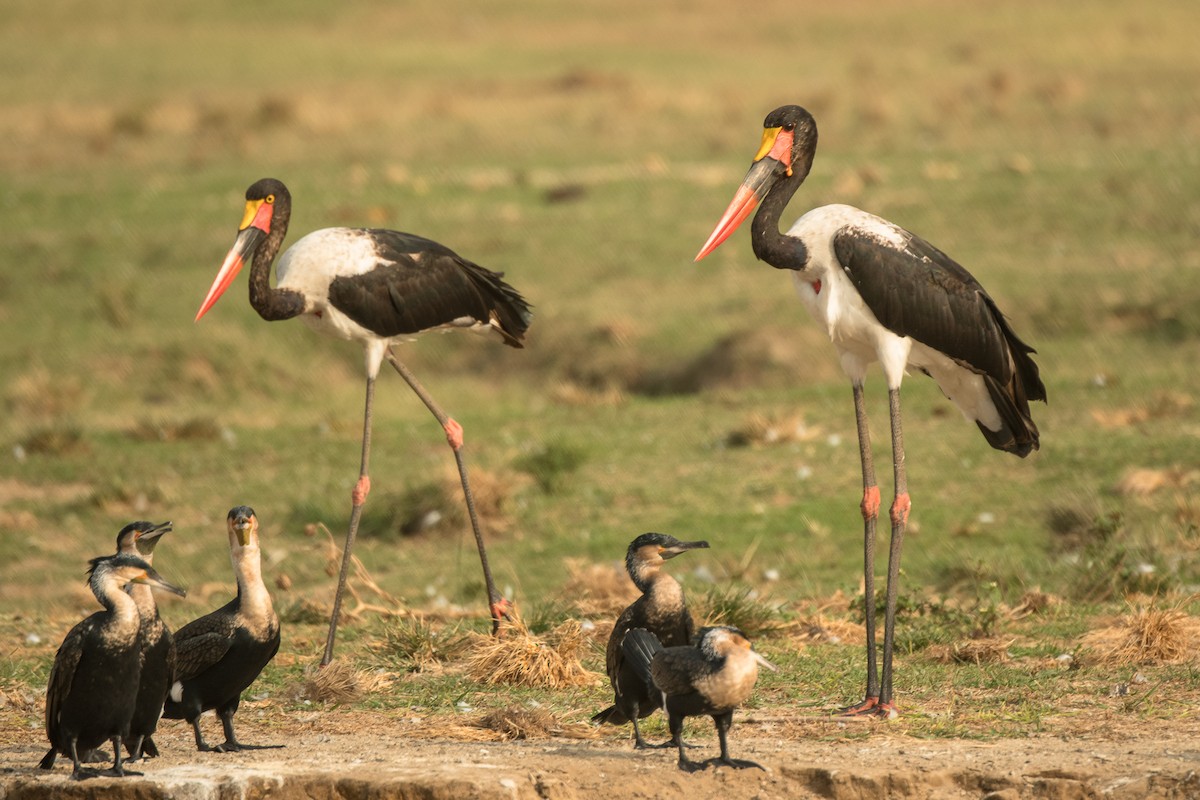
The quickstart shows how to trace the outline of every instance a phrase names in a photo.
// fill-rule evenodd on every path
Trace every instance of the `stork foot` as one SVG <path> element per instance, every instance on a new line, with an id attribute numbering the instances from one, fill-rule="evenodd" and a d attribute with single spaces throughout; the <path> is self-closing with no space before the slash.
<path id="1" fill-rule="evenodd" d="M 898 707 L 891 701 L 886 703 L 880 703 L 870 712 L 877 718 L 887 720 L 897 719 L 900 715 Z"/>
<path id="2" fill-rule="evenodd" d="M 371 488 L 371 482 L 368 475 L 362 475 L 356 483 L 352 493 L 352 503 L 356 506 L 360 506 L 364 504 Z"/>
<path id="3" fill-rule="evenodd" d="M 448 442 L 455 451 L 459 450 L 463 446 L 464 440 L 464 432 L 461 425 L 451 418 L 447 418 L 444 428 Z"/>
<path id="4" fill-rule="evenodd" d="M 873 715 L 876 709 L 879 705 L 879 700 L 878 696 L 867 696 L 864 700 L 857 704 L 842 708 L 839 712 L 839 716 L 860 716 Z"/>
<path id="5" fill-rule="evenodd" d="M 501 597 L 489 604 L 490 611 L 493 624 L 493 635 L 501 635 L 501 627 L 500 623 L 501 619 L 512 621 L 515 610 L 514 604 L 506 598 Z"/>

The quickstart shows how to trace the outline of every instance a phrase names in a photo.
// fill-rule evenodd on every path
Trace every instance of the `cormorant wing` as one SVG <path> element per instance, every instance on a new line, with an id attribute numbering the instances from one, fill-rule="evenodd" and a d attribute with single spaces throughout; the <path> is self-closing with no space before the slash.
<path id="1" fill-rule="evenodd" d="M 200 674 L 221 660 L 228 651 L 232 643 L 235 625 L 232 617 L 219 614 L 210 614 L 187 624 L 175 633 L 176 670 L 175 681 L 188 680 Z"/>
<path id="2" fill-rule="evenodd" d="M 374 243 L 379 262 L 375 269 L 361 274 L 339 276 L 330 283 L 328 294 L 330 304 L 363 327 L 385 337 L 416 333 L 467 318 L 486 325 L 495 317 L 507 344 L 518 348 L 531 318 L 529 306 L 515 289 L 502 280 L 502 275 L 463 259 L 445 246 L 424 238 L 389 230 L 373 229 L 364 232 Z"/>
<path id="3" fill-rule="evenodd" d="M 641 597 L 635 603 L 626 608 L 615 622 L 607 644 L 606 653 L 606 670 L 607 674 L 613 682 L 614 688 L 619 694 L 619 688 L 616 684 L 616 678 L 625 659 L 622 649 L 622 641 L 630 628 L 637 611 L 636 605 L 644 601 Z"/>
<path id="4" fill-rule="evenodd" d="M 69 695 L 75 673 L 82 657 L 85 640 L 93 628 L 92 619 L 89 617 L 72 628 L 65 637 L 56 654 L 48 681 L 46 708 L 45 717 L 48 731 L 57 727 L 62 704 Z"/>
<path id="5" fill-rule="evenodd" d="M 653 683 L 666 695 L 676 697 L 690 694 L 695 692 L 694 680 L 711 671 L 711 667 L 698 649 L 692 646 L 666 648 L 655 657 L 651 664 Z"/>

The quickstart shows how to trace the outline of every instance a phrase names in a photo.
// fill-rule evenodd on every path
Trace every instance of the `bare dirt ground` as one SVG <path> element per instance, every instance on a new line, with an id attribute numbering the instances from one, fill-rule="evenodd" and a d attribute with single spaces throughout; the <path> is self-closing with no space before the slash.
<path id="1" fill-rule="evenodd" d="M 229 754 L 196 753 L 187 726 L 166 721 L 156 736 L 163 756 L 132 768 L 145 772 L 142 777 L 69 780 L 70 765 L 62 759 L 50 774 L 35 768 L 45 749 L 44 734 L 25 717 L 0 714 L 0 800 L 24 798 L 346 798 L 512 798 L 554 800 L 577 798 L 849 798 L 992 798 L 996 800 L 1023 798 L 1200 798 L 1200 719 L 1142 724 L 1116 717 L 1088 720 L 1083 734 L 1039 734 L 1028 738 L 979 741 L 956 739 L 923 740 L 897 733 L 890 723 L 746 714 L 736 719 L 730 747 L 734 756 L 759 761 L 765 770 L 710 769 L 690 775 L 677 769 L 673 750 L 634 752 L 626 741 L 616 738 L 497 741 L 464 741 L 457 738 L 432 738 L 425 722 L 396 714 L 330 711 L 260 717 L 240 713 L 239 738 L 250 743 L 284 743 L 284 748 Z M 714 734 L 698 724 L 687 729 L 693 759 L 706 759 L 718 752 Z M 204 718 L 205 729 L 215 738 L 215 720 Z"/>

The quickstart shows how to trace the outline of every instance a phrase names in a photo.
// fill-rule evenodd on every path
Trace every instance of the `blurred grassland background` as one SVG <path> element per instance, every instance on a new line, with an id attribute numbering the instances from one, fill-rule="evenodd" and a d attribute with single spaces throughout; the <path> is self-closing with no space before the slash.
<path id="1" fill-rule="evenodd" d="M 295 197 L 290 239 L 328 225 L 390 227 L 429 236 L 506 275 L 536 307 L 525 351 L 468 335 L 426 336 L 400 353 L 466 430 L 468 462 L 480 488 L 496 578 L 527 612 L 564 602 L 565 558 L 611 562 L 646 529 L 711 540 L 714 548 L 678 568 L 690 586 L 740 586 L 789 609 L 859 587 L 861 554 L 860 483 L 851 396 L 826 337 L 795 300 L 788 277 L 755 261 L 743 231 L 699 266 L 691 262 L 749 165 L 766 111 L 788 102 L 814 112 L 822 137 L 813 172 L 786 217 L 827 202 L 850 202 L 918 232 L 972 270 L 1036 349 L 1051 404 L 1034 408 L 1043 450 L 1024 461 L 993 451 L 921 375 L 904 384 L 913 527 L 905 557 L 905 592 L 942 597 L 993 589 L 1010 604 L 1034 586 L 1081 603 L 1119 603 L 1128 591 L 1192 593 L 1199 579 L 1200 253 L 1200 67 L 1194 2 L 1001 3 L 903 2 L 471 2 L 43 3 L 14 0 L 0 23 L 0 609 L 37 618 L 93 607 L 82 581 L 85 558 L 111 551 L 114 533 L 130 519 L 174 520 L 156 563 L 169 579 L 194 587 L 230 583 L 223 516 L 236 503 L 257 508 L 280 604 L 331 599 L 321 523 L 341 542 L 358 463 L 363 385 L 360 348 L 314 335 L 300 323 L 266 324 L 248 307 L 244 276 L 201 324 L 191 320 L 237 229 L 246 185 L 265 175 L 284 179 Z M 357 553 L 385 590 L 415 607 L 458 604 L 483 612 L 481 583 L 442 431 L 399 379 L 385 372 L 378 391 L 370 500 Z M 867 386 L 885 502 L 891 496 L 885 391 L 878 376 Z M 202 610 L 196 599 L 166 607 L 175 624 Z"/>

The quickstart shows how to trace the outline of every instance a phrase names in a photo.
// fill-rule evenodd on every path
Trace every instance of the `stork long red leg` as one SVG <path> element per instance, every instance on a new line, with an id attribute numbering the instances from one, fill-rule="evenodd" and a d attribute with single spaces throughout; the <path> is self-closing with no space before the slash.
<path id="1" fill-rule="evenodd" d="M 493 579 L 469 481 L 466 464 L 461 451 L 463 440 L 461 426 L 446 414 L 408 368 L 397 359 L 389 346 L 386 352 L 387 360 L 410 386 L 446 431 L 448 442 L 451 446 L 456 461 L 469 518 L 478 550 L 485 582 L 493 635 L 499 632 L 501 618 L 507 618 L 511 605 L 497 590 Z"/>
<path id="2" fill-rule="evenodd" d="M 890 513 L 892 526 L 888 565 L 882 674 L 878 712 L 882 716 L 891 717 L 897 714 L 893 699 L 893 689 L 892 682 L 895 621 L 902 545 L 911 503 L 907 488 L 906 468 L 901 417 L 899 388 L 893 388 L 888 391 L 891 422 L 895 496 Z"/>
<path id="3" fill-rule="evenodd" d="M 339 622 L 341 606 L 351 560 L 351 556 L 367 495 L 370 489 L 369 468 L 369 460 L 371 440 L 373 399 L 376 379 L 371 376 L 367 376 L 360 475 L 352 494 L 352 510 L 348 528 L 325 648 L 320 666 L 327 666 L 332 660 L 337 628 Z"/>
<path id="4" fill-rule="evenodd" d="M 869 711 L 878 705 L 880 694 L 876 647 L 876 617 L 874 583 L 874 565 L 880 495 L 875 475 L 862 381 L 854 381 L 853 390 L 863 483 L 863 499 L 860 507 L 864 523 L 864 608 L 866 635 L 867 665 L 866 690 L 862 702 L 842 710 L 845 715 L 858 715 Z"/>

